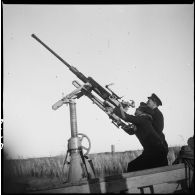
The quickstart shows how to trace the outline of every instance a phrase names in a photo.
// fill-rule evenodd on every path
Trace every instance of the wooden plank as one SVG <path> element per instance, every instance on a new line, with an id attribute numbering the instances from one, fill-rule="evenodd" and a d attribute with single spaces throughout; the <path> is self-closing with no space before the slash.
<path id="1" fill-rule="evenodd" d="M 124 173 L 123 176 L 125 178 L 133 177 L 141 175 L 147 175 L 160 172 L 166 172 L 171 170 L 175 170 L 185 168 L 185 167 L 184 163 L 180 163 L 182 164 L 170 165 L 172 166 L 166 166 L 155 168 L 149 169 L 138 171 L 128 173 Z"/>
<path id="2" fill-rule="evenodd" d="M 131 186 L 135 187 L 147 185 L 155 185 L 155 184 L 168 182 L 180 180 L 185 178 L 185 168 L 181 168 L 183 169 L 172 170 L 164 172 L 160 172 L 147 175 L 143 175 L 127 178 L 127 182 L 129 189 Z"/>
<path id="3" fill-rule="evenodd" d="M 134 172 L 116 176 L 111 176 L 103 178 L 99 178 L 94 180 L 86 181 L 86 180 L 79 183 L 71 184 L 67 184 L 58 188 L 49 190 L 37 191 L 39 193 L 102 193 L 113 192 L 126 191 L 131 192 L 140 193 L 140 189 L 137 187 L 146 186 L 150 186 L 150 185 L 154 186 L 154 190 L 158 191 L 159 194 L 161 192 L 166 193 L 173 192 L 176 187 L 178 181 L 185 179 L 185 168 L 184 164 L 180 164 L 176 165 L 157 168 Z M 148 190 L 146 187 L 144 190 Z"/>

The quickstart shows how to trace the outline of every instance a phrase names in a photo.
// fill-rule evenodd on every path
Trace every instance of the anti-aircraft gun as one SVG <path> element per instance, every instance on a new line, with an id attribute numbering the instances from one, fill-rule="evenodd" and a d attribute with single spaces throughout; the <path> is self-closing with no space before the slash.
<path id="1" fill-rule="evenodd" d="M 78 133 L 77 128 L 76 105 L 75 99 L 78 99 L 84 95 L 86 96 L 101 109 L 111 118 L 113 124 L 120 128 L 126 129 L 131 128 L 133 124 L 127 123 L 118 117 L 115 112 L 120 108 L 122 116 L 124 113 L 124 109 L 128 109 L 130 107 L 134 107 L 134 101 L 126 102 L 120 99 L 123 97 L 120 97 L 109 88 L 109 85 L 106 85 L 106 90 L 91 77 L 87 77 L 80 72 L 74 67 L 69 64 L 64 60 L 37 37 L 36 35 L 32 34 L 32 37 L 40 43 L 69 68 L 69 70 L 75 74 L 84 84 L 81 85 L 79 82 L 75 81 L 72 82 L 76 89 L 55 103 L 52 107 L 53 110 L 56 110 L 64 104 L 69 105 L 70 111 L 71 136 L 71 137 L 68 141 L 67 151 L 63 165 L 62 172 L 65 165 L 69 165 L 68 178 L 65 182 L 75 182 L 79 181 L 84 178 L 95 178 L 95 172 L 92 161 L 87 155 L 91 147 L 90 140 L 85 134 Z M 87 148 L 83 146 L 82 141 L 85 137 L 89 144 Z M 93 94 L 94 91 L 99 97 Z M 87 150 L 84 154 L 83 150 Z"/>
<path id="2" fill-rule="evenodd" d="M 135 103 L 133 100 L 127 101 L 122 100 L 121 101 L 122 97 L 120 97 L 109 88 L 109 85 L 105 85 L 106 89 L 99 84 L 91 77 L 87 77 L 80 72 L 73 66 L 70 65 L 43 42 L 34 34 L 30 35 L 41 44 L 48 50 L 64 64 L 68 67 L 70 71 L 74 73 L 84 84 L 82 85 L 78 82 L 73 80 L 72 84 L 77 88 L 73 93 L 73 94 L 77 93 L 76 97 L 77 99 L 84 95 L 91 99 L 93 103 L 94 103 L 107 114 L 112 121 L 113 124 L 119 128 L 126 129 L 127 129 L 130 124 L 124 121 L 115 114 L 115 108 L 121 106 L 127 110 L 130 107 L 134 108 L 135 107 Z M 67 97 L 63 97 L 63 98 L 55 103 L 52 107 L 53 110 L 56 110 L 64 104 Z M 99 97 L 99 98 L 95 96 L 92 92 L 95 92 Z"/>

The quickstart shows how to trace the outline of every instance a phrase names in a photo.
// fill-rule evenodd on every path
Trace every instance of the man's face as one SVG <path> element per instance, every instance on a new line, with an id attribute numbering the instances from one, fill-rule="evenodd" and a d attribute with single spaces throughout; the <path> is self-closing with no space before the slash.
<path id="1" fill-rule="evenodd" d="M 148 107 L 152 108 L 153 109 L 156 105 L 156 104 L 153 100 L 149 98 L 147 102 Z"/>

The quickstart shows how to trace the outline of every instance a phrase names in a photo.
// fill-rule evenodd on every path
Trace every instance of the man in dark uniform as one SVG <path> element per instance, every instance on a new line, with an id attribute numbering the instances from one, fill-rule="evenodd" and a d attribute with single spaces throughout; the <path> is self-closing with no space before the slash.
<path id="1" fill-rule="evenodd" d="M 153 111 L 152 118 L 153 116 L 153 121 L 152 123 L 154 128 L 162 139 L 163 140 L 165 140 L 165 137 L 163 133 L 164 125 L 164 118 L 162 113 L 158 108 L 158 106 L 162 106 L 162 102 L 158 96 L 154 93 L 149 97 L 148 96 L 147 106 L 151 108 Z M 167 149 L 167 155 L 168 153 L 168 146 L 166 142 L 164 142 L 164 144 Z"/>
<path id="2" fill-rule="evenodd" d="M 152 113 L 153 121 L 153 125 L 155 129 L 158 133 L 161 133 L 163 131 L 164 127 L 164 119 L 163 115 L 159 109 L 158 110 L 158 106 L 162 106 L 162 103 L 160 99 L 157 95 L 153 93 L 150 97 L 148 97 L 147 105 L 153 110 L 153 115 Z"/>
<path id="3" fill-rule="evenodd" d="M 134 171 L 152 168 L 161 166 L 165 166 L 168 165 L 167 154 L 166 150 L 162 141 L 162 140 L 154 128 L 152 124 L 152 118 L 153 110 L 146 105 L 145 103 L 141 102 L 139 107 L 137 108 L 135 112 L 135 117 L 134 115 L 130 115 L 126 113 L 122 106 L 121 106 L 115 110 L 115 113 L 121 118 L 127 122 L 129 122 L 133 123 L 136 127 L 136 128 L 129 129 L 131 128 L 124 129 L 127 133 L 131 135 L 134 133 L 139 140 L 144 149 L 142 154 L 137 158 L 129 163 L 127 171 L 129 172 Z"/>

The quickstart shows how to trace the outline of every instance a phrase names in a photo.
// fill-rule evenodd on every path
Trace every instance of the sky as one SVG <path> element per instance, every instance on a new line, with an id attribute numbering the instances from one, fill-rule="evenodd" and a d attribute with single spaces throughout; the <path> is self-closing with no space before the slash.
<path id="1" fill-rule="evenodd" d="M 110 83 L 115 83 L 110 88 L 125 100 L 134 100 L 137 107 L 141 101 L 146 102 L 148 97 L 153 93 L 159 95 L 163 105 L 159 108 L 164 116 L 164 133 L 169 146 L 177 146 L 186 145 L 188 138 L 194 135 L 194 33 L 194 4 L 169 5 L 84 5 L 22 5 L 3 4 L 3 107 L 3 128 L 4 150 L 8 153 L 10 158 L 28 158 L 52 156 L 66 153 L 68 140 L 71 136 L 69 105 L 64 105 L 56 111 L 52 110 L 52 105 L 66 95 L 76 89 L 71 82 L 75 80 L 81 82 L 69 69 L 30 35 L 34 34 L 38 37 L 66 61 L 85 75 L 93 77 L 100 85 L 104 86 Z M 143 149 L 135 135 L 130 136 L 113 125 L 107 115 L 86 97 L 76 100 L 76 106 L 78 133 L 84 133 L 90 138 L 92 146 L 90 153 L 111 152 L 111 145 L 115 145 L 115 152 Z M 134 114 L 135 109 L 130 108 L 128 114 Z"/>

